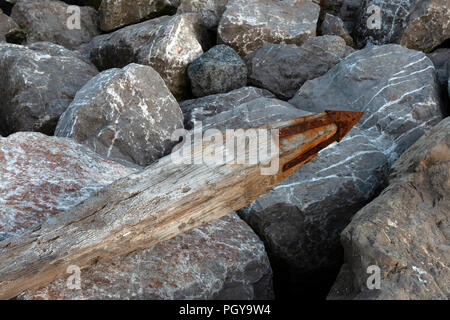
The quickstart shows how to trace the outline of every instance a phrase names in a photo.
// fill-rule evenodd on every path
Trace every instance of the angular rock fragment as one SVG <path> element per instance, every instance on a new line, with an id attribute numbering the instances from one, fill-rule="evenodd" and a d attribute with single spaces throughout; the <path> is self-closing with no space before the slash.
<path id="1" fill-rule="evenodd" d="M 352 34 L 354 29 L 356 20 L 357 20 L 361 5 L 364 0 L 317 0 L 320 2 L 321 10 L 321 21 L 325 18 L 326 14 L 330 14 L 334 16 L 339 17 L 344 23 L 345 28 Z"/>
<path id="2" fill-rule="evenodd" d="M 247 82 L 247 68 L 245 63 L 235 51 L 231 47 L 224 45 L 219 45 L 214 47 L 194 60 L 188 67 L 187 72 L 191 83 L 192 93 L 197 97 L 201 97 L 214 94 L 225 93 L 245 86 Z"/>
<path id="3" fill-rule="evenodd" d="M 349 33 L 346 29 L 342 20 L 338 17 L 328 14 L 326 14 L 322 23 L 320 29 L 322 35 L 335 35 L 340 37 L 344 39 L 347 45 L 351 46 L 355 45 L 352 38 Z"/>
<path id="4" fill-rule="evenodd" d="M 78 11 L 73 10 L 69 5 L 61 1 L 49 0 L 19 0 L 12 9 L 11 17 L 15 20 L 17 24 L 24 28 L 27 38 L 28 43 L 43 41 L 52 42 L 63 46 L 69 49 L 76 49 L 82 44 L 90 41 L 94 37 L 100 33 L 97 26 L 98 22 L 98 16 L 96 10 L 91 7 L 79 7 L 79 22 L 78 19 Z"/>
<path id="5" fill-rule="evenodd" d="M 177 7 L 180 3 L 180 0 L 112 0 L 108 1 L 102 1 L 99 10 L 99 24 L 102 31 L 110 31 L 130 24 L 137 23 L 143 20 L 153 18 L 157 16 L 174 13 Z"/>
<path id="6" fill-rule="evenodd" d="M 144 250 L 97 265 L 82 271 L 81 291 L 68 289 L 64 279 L 58 280 L 37 290 L 24 292 L 18 299 L 78 299 L 161 299 L 165 300 L 170 299 L 230 299 L 234 300 L 261 299 L 273 299 L 271 268 L 263 244 L 248 226 L 236 214 L 232 214 Z"/>
<path id="7" fill-rule="evenodd" d="M 102 158 L 70 139 L 51 137 L 39 133 L 21 132 L 0 139 L 0 162 L 8 165 L 0 165 L 0 241 L 15 236 L 32 229 L 46 220 L 78 204 L 106 185 L 137 170 L 132 169 Z"/>
<path id="8" fill-rule="evenodd" d="M 342 233 L 341 240 L 345 250 L 346 262 L 328 299 L 383 299 L 422 300 L 439 299 L 448 300 L 450 296 L 450 257 L 449 253 L 450 231 L 449 227 L 450 217 L 450 118 L 446 118 L 408 149 L 393 165 L 389 179 L 389 185 L 382 194 L 357 213 L 350 224 Z M 368 267 L 380 268 L 380 287 L 370 291 L 368 287 Z"/>
<path id="9" fill-rule="evenodd" d="M 176 129 L 183 128 L 183 120 L 182 113 L 176 101 L 157 72 L 149 66 L 131 64 L 122 69 L 111 69 L 103 72 L 89 81 L 77 94 L 65 113 L 61 117 L 54 135 L 72 138 L 79 142 L 88 146 L 96 152 L 108 158 L 137 164 L 141 166 L 145 166 L 170 152 L 175 143 L 171 141 L 171 136 Z"/>
<path id="10" fill-rule="evenodd" d="M 431 51 L 450 37 L 450 26 L 449 22 L 450 12 L 450 3 L 446 0 L 412 0 L 408 1 L 400 0 L 364 0 L 362 3 L 357 25 L 355 32 L 355 38 L 357 45 L 361 48 L 368 44 L 374 44 L 378 45 L 390 43 L 397 43 L 409 48 L 426 52 Z"/>
<path id="11" fill-rule="evenodd" d="M 95 67 L 77 54 L 58 45 L 47 43 L 35 43 L 27 46 L 23 46 L 4 43 L 0 43 L 0 72 L 3 76 L 0 80 L 0 92 L 2 92 L 2 99 L 0 99 L 0 133 L 6 136 L 17 131 L 37 131 L 52 135 L 59 118 L 73 99 L 77 91 L 88 81 L 98 73 Z"/>
<path id="12" fill-rule="evenodd" d="M 7 41 L 7 42 L 20 44 L 21 43 L 25 40 L 25 35 L 23 31 L 22 31 L 15 21 L 5 14 L 3 13 L 1 9 L 0 10 L 0 42 L 2 42 Z"/>
<path id="13" fill-rule="evenodd" d="M 196 124 L 201 123 L 207 118 L 231 109 L 242 104 L 261 97 L 274 98 L 273 94 L 266 90 L 252 87 L 246 87 L 234 90 L 227 93 L 212 95 L 196 99 L 186 100 L 180 103 L 180 106 L 183 112 L 185 125 L 186 129 L 192 129 Z"/>
<path id="14" fill-rule="evenodd" d="M 341 37 L 335 36 L 321 36 L 308 39 L 300 46 L 295 45 L 277 44 L 266 43 L 261 48 L 245 57 L 249 74 L 248 77 L 249 84 L 269 90 L 282 99 L 291 99 L 294 95 L 307 80 L 316 78 L 324 74 L 335 65 L 345 58 L 348 51 L 345 42 Z"/>
<path id="15" fill-rule="evenodd" d="M 221 42 L 232 47 L 242 56 L 244 56 L 257 49 L 267 42 L 274 43 L 301 44 L 307 39 L 316 35 L 317 22 L 319 15 L 320 7 L 315 3 L 309 0 L 229 0 L 219 25 L 218 30 L 218 37 Z"/>
<path id="16" fill-rule="evenodd" d="M 181 13 L 194 12 L 200 14 L 203 25 L 210 29 L 217 29 L 219 23 L 226 6 L 228 0 L 182 0 L 180 5 L 178 8 L 177 13 Z"/>
<path id="17" fill-rule="evenodd" d="M 120 29 L 110 34 L 98 36 L 89 44 L 89 53 L 91 61 L 101 70 L 112 68 L 121 68 L 133 62 L 151 66 L 160 74 L 173 94 L 178 98 L 188 95 L 189 89 L 188 79 L 186 73 L 186 68 L 192 61 L 203 53 L 202 45 L 204 38 L 203 30 L 200 26 L 198 14 L 188 13 L 171 17 L 165 16 Z"/>

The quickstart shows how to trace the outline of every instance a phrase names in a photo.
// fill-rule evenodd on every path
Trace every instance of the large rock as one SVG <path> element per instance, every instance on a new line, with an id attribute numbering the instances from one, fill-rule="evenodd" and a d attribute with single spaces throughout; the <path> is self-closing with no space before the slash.
<path id="1" fill-rule="evenodd" d="M 186 70 L 191 83 L 192 93 L 197 97 L 201 97 L 214 94 L 225 93 L 243 87 L 247 84 L 247 68 L 245 63 L 235 51 L 231 47 L 224 45 L 217 45 L 193 61 Z"/>
<path id="2" fill-rule="evenodd" d="M 50 135 L 54 132 L 58 119 L 73 99 L 77 91 L 89 80 L 98 73 L 96 68 L 87 61 L 83 60 L 79 55 L 60 46 L 49 43 L 37 43 L 26 46 L 0 43 L 0 72 L 2 76 L 0 80 L 0 92 L 2 92 L 2 99 L 0 99 L 0 134 L 7 135 L 19 131 L 39 131 Z"/>
<path id="3" fill-rule="evenodd" d="M 282 289 L 285 294 L 289 292 L 309 294 L 319 286 L 317 279 L 331 286 L 335 272 L 341 264 L 342 254 L 339 242 L 339 235 L 355 213 L 376 195 L 383 186 L 390 165 L 399 155 L 442 118 L 439 102 L 439 88 L 435 78 L 433 64 L 424 54 L 395 45 L 388 45 L 366 49 L 353 53 L 323 76 L 305 83 L 291 103 L 301 109 L 315 113 L 330 109 L 365 111 L 365 116 L 343 141 L 322 151 L 319 157 L 307 164 L 268 194 L 261 197 L 243 211 L 243 215 L 265 243 L 271 260 L 276 280 L 289 288 Z"/>
<path id="4" fill-rule="evenodd" d="M 341 240 L 345 250 L 346 263 L 335 285 L 329 295 L 329 299 L 425 299 L 450 299 L 450 231 L 449 227 L 450 219 L 450 118 L 446 118 L 419 140 L 399 158 L 393 166 L 389 179 L 389 185 L 381 195 L 357 213 L 350 224 L 341 235 Z M 367 283 L 370 275 L 367 271 L 370 266 L 380 267 L 380 288 L 369 290 Z"/>
<path id="5" fill-rule="evenodd" d="M 218 30 L 218 37 L 221 42 L 233 47 L 242 57 L 257 49 L 267 42 L 274 43 L 301 44 L 308 38 L 316 36 L 316 31 L 320 8 L 317 4 L 307 0 L 229 0 L 219 25 Z"/>
<path id="6" fill-rule="evenodd" d="M 242 104 L 261 97 L 274 98 L 273 94 L 266 90 L 252 87 L 246 87 L 237 89 L 224 94 L 218 94 L 190 100 L 186 100 L 180 103 L 180 106 L 183 112 L 185 125 L 186 129 L 192 129 L 196 124 L 200 124 L 207 118 L 231 109 Z"/>
<path id="7" fill-rule="evenodd" d="M 209 29 L 217 29 L 217 27 L 227 4 L 228 0 L 182 0 L 180 5 L 178 8 L 177 13 L 181 13 L 194 12 L 200 14 L 203 25 Z"/>
<path id="8" fill-rule="evenodd" d="M 347 45 L 352 46 L 354 45 L 354 42 L 348 31 L 345 27 L 344 22 L 338 17 L 330 14 L 326 14 L 321 24 L 320 29 L 320 33 L 323 35 L 334 35 L 339 36 L 344 39 Z"/>
<path id="9" fill-rule="evenodd" d="M 127 25 L 139 22 L 143 20 L 148 19 L 167 14 L 173 14 L 180 3 L 180 0 L 106 0 L 101 2 L 99 9 L 100 19 L 100 28 L 104 31 L 110 31 L 118 28 Z"/>
<path id="10" fill-rule="evenodd" d="M 248 55 L 245 59 L 249 73 L 248 78 L 249 84 L 269 90 L 282 99 L 291 99 L 294 95 L 307 80 L 316 78 L 324 74 L 346 56 L 348 51 L 345 41 L 341 38 L 337 36 L 322 36 L 312 38 L 305 41 L 302 46 L 282 44 L 273 44 L 269 43 L 265 44 L 258 50 Z"/>
<path id="11" fill-rule="evenodd" d="M 202 43 L 204 35 L 197 14 L 188 13 L 171 17 L 165 16 L 123 28 L 113 33 L 96 37 L 89 45 L 90 57 L 94 64 L 101 70 L 112 68 L 121 68 L 132 62 L 151 66 L 158 72 L 165 81 L 168 87 L 177 98 L 181 98 L 189 92 L 189 84 L 186 72 L 187 67 L 192 61 L 203 53 Z"/>
<path id="12" fill-rule="evenodd" d="M 4 14 L 2 10 L 0 8 L 0 42 L 4 42 L 5 41 L 15 43 L 20 43 L 24 41 L 25 39 L 25 35 L 15 21 L 5 14 Z"/>
<path id="13" fill-rule="evenodd" d="M 438 46 L 450 37 L 450 26 L 449 22 L 450 12 L 450 3 L 446 0 L 364 0 L 360 12 L 357 26 L 355 30 L 355 40 L 360 48 L 369 43 L 374 44 L 398 43 L 409 48 L 428 52 Z M 378 6 L 381 10 L 381 19 L 380 28 L 374 27 L 368 22 L 374 13 L 368 9 L 372 6 Z"/>
<path id="14" fill-rule="evenodd" d="M 157 72 L 149 66 L 131 64 L 122 69 L 111 69 L 103 72 L 89 81 L 77 94 L 68 108 L 59 121 L 55 133 L 58 136 L 70 137 L 81 143 L 86 145 L 96 152 L 106 157 L 119 161 L 125 161 L 143 166 L 147 165 L 170 152 L 173 146 L 171 139 L 172 134 L 176 129 L 183 128 L 183 120 L 182 113 L 176 101 Z"/>
<path id="15" fill-rule="evenodd" d="M 81 272 L 81 290 L 68 289 L 64 279 L 56 281 L 37 290 L 23 293 L 18 299 L 141 299 L 145 300 L 152 299 L 176 300 L 187 299 L 218 299 L 222 300 L 273 299 L 271 268 L 263 244 L 248 226 L 236 214 L 232 214 L 144 250 L 97 265 Z"/>
<path id="16" fill-rule="evenodd" d="M 34 42 L 47 41 L 62 45 L 70 49 L 77 49 L 81 44 L 89 42 L 92 38 L 100 33 L 97 26 L 98 22 L 98 18 L 96 10 L 91 7 L 80 7 L 80 29 L 68 29 L 68 20 L 72 18 L 73 13 L 69 9 L 69 5 L 60 1 L 50 0 L 19 0 L 13 8 L 11 16 L 18 24 L 24 28 L 27 35 L 27 43 Z"/>
<path id="17" fill-rule="evenodd" d="M 52 137 L 47 136 L 40 133 L 22 132 L 0 139 L 0 162 L 6 164 L 0 167 L 0 240 L 15 236 L 30 230 L 55 215 L 75 206 L 106 185 L 118 179 L 134 172 L 135 170 L 102 158 L 92 152 L 85 147 L 69 139 Z"/>

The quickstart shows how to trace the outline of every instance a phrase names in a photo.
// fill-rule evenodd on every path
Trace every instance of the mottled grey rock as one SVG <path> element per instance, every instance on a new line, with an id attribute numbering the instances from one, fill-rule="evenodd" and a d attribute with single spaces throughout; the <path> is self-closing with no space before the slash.
<path id="1" fill-rule="evenodd" d="M 181 0 L 106 0 L 101 2 L 99 9 L 100 20 L 99 23 L 101 30 L 106 31 L 110 31 L 121 27 L 148 19 L 167 14 L 173 14 L 176 10 Z"/>
<path id="2" fill-rule="evenodd" d="M 281 280 L 295 292 L 311 290 L 315 285 L 313 279 L 330 277 L 330 270 L 339 268 L 342 257 L 339 241 L 339 235 L 354 214 L 377 194 L 384 185 L 389 167 L 399 155 L 442 118 L 439 102 L 439 90 L 432 63 L 423 53 L 407 49 L 397 45 L 388 45 L 366 49 L 353 53 L 323 76 L 305 83 L 291 103 L 301 109 L 315 113 L 330 110 L 364 111 L 365 115 L 360 122 L 339 144 L 335 144 L 322 151 L 319 157 L 304 166 L 271 192 L 261 197 L 243 211 L 243 215 L 257 233 L 265 242 L 276 277 Z"/>
<path id="3" fill-rule="evenodd" d="M 2 10 L 0 8 L 0 42 L 4 42 L 5 41 L 19 44 L 23 42 L 25 39 L 25 35 L 23 31 L 22 31 L 15 21 L 5 14 L 4 14 Z"/>
<path id="4" fill-rule="evenodd" d="M 96 10 L 91 7 L 80 7 L 80 29 L 74 29 L 72 30 L 68 28 L 68 20 L 72 18 L 73 12 L 69 11 L 69 5 L 60 1 L 51 0 L 19 0 L 13 8 L 11 16 L 19 26 L 23 27 L 26 33 L 28 43 L 43 41 L 47 41 L 62 45 L 70 49 L 75 49 L 82 44 L 88 42 L 94 37 L 100 33 L 97 26 L 98 22 L 98 18 Z"/>
<path id="5" fill-rule="evenodd" d="M 364 0 L 360 12 L 357 25 L 355 31 L 355 40 L 360 49 L 367 44 L 376 44 L 397 43 L 412 49 L 428 52 L 437 47 L 447 39 L 450 38 L 450 25 L 449 21 L 450 13 L 450 4 L 448 0 Z M 368 22 L 374 13 L 368 9 L 372 6 L 378 6 L 381 10 L 381 21 L 380 28 L 373 28 Z"/>
<path id="6" fill-rule="evenodd" d="M 31 230 L 48 219 L 77 205 L 105 186 L 116 180 L 135 172 L 135 170 L 102 158 L 83 146 L 70 139 L 50 137 L 40 133 L 28 132 L 19 132 L 4 138 L 0 138 L 0 162 L 8 165 L 0 165 L 0 238 L 4 239 L 16 236 Z"/>
<path id="7" fill-rule="evenodd" d="M 55 131 L 55 135 L 72 138 L 79 142 L 88 146 L 96 152 L 108 158 L 118 161 L 125 161 L 145 166 L 170 152 L 174 144 L 171 140 L 172 132 L 183 127 L 183 120 L 182 113 L 176 101 L 157 72 L 150 67 L 136 64 L 131 64 L 122 69 L 111 69 L 103 72 L 89 81 L 77 94 L 75 98 L 61 118 Z"/>
<path id="8" fill-rule="evenodd" d="M 316 78 L 324 74 L 335 65 L 341 61 L 347 54 L 347 47 L 345 41 L 341 38 L 337 36 L 321 36 L 307 39 L 300 47 L 296 45 L 276 44 L 266 43 L 261 48 L 245 57 L 248 70 L 248 80 L 249 84 L 269 90 L 282 99 L 291 99 L 294 95 L 307 80 Z"/>
<path id="9" fill-rule="evenodd" d="M 218 94 L 190 100 L 186 100 L 180 103 L 180 106 L 183 112 L 185 127 L 187 129 L 191 129 L 198 123 L 202 123 L 207 118 L 213 116 L 242 104 L 261 97 L 274 98 L 273 94 L 266 90 L 252 87 L 246 87 L 237 89 L 224 94 Z"/>
<path id="10" fill-rule="evenodd" d="M 197 58 L 188 66 L 187 73 L 191 83 L 192 94 L 197 97 L 201 97 L 214 94 L 225 93 L 243 87 L 247 84 L 247 66 L 237 53 L 231 47 L 224 45 L 216 45 L 208 51 Z"/>
<path id="11" fill-rule="evenodd" d="M 0 43 L 0 90 L 2 97 L 0 101 L 0 131 L 4 136 L 19 131 L 38 131 L 52 135 L 59 117 L 66 109 L 79 89 L 90 79 L 97 74 L 96 68 L 87 61 L 83 60 L 79 55 L 58 45 L 47 43 L 37 43 L 27 46 L 23 46 L 4 43 Z"/>
<path id="12" fill-rule="evenodd" d="M 173 94 L 178 98 L 188 95 L 189 89 L 189 84 L 186 72 L 187 66 L 196 58 L 202 54 L 203 31 L 200 25 L 198 14 L 188 13 L 171 17 L 165 16 L 120 29 L 110 34 L 98 36 L 89 44 L 89 54 L 92 61 L 100 70 L 123 67 L 132 62 L 151 66 L 160 74 Z"/>
<path id="13" fill-rule="evenodd" d="M 210 117 L 204 119 L 203 124 L 203 129 L 206 130 L 212 128 L 220 130 L 232 129 L 249 128 L 255 127 L 272 122 L 276 122 L 288 120 L 308 115 L 310 114 L 309 112 L 297 109 L 288 103 L 274 98 L 260 97 L 241 104 Z"/>
<path id="14" fill-rule="evenodd" d="M 194 12 L 200 14 L 203 25 L 210 29 L 217 29 L 218 25 L 226 6 L 228 0 L 182 0 L 180 5 L 178 8 L 177 13 L 181 13 Z"/>
<path id="15" fill-rule="evenodd" d="M 334 16 L 339 17 L 344 23 L 345 28 L 352 34 L 359 11 L 363 0 L 316 0 L 320 3 L 321 9 L 321 21 L 325 18 L 326 14 L 330 14 Z"/>
<path id="16" fill-rule="evenodd" d="M 274 43 L 301 44 L 308 38 L 315 36 L 320 7 L 311 1 L 306 0 L 229 0 L 219 25 L 218 30 L 218 37 L 221 42 L 234 48 L 242 57 L 257 49 L 267 42 Z"/>
<path id="17" fill-rule="evenodd" d="M 100 264 L 82 271 L 81 276 L 81 290 L 67 290 L 66 279 L 58 280 L 35 291 L 28 291 L 18 297 L 20 299 L 162 299 L 167 300 L 180 299 L 217 299 L 222 300 L 273 299 L 272 278 L 271 268 L 263 244 L 248 226 L 236 214 L 232 214 L 144 250 Z"/>
<path id="18" fill-rule="evenodd" d="M 396 299 L 415 300 L 450 299 L 450 231 L 449 227 L 450 217 L 450 118 L 446 118 L 419 140 L 399 158 L 392 168 L 389 180 L 389 185 L 382 194 L 356 214 L 349 226 L 342 233 L 341 240 L 345 250 L 346 262 L 336 283 L 329 295 L 329 299 Z M 381 281 L 379 289 L 369 290 L 367 283 L 370 275 L 367 271 L 368 266 L 379 266 Z"/>
<path id="19" fill-rule="evenodd" d="M 354 45 L 353 39 L 350 35 L 347 29 L 345 28 L 344 23 L 339 17 L 334 16 L 330 14 L 326 14 L 322 22 L 320 29 L 320 31 L 322 35 L 335 35 L 340 37 L 344 39 L 347 45 L 352 46 Z"/>

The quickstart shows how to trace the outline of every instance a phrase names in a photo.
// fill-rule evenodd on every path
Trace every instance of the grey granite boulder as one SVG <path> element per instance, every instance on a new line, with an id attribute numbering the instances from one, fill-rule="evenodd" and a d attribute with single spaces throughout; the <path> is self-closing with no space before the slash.
<path id="1" fill-rule="evenodd" d="M 323 21 L 326 15 L 326 13 L 340 18 L 343 22 L 346 29 L 352 34 L 354 29 L 363 0 L 316 0 L 320 3 L 321 9 L 321 20 Z"/>
<path id="2" fill-rule="evenodd" d="M 100 33 L 98 26 L 98 15 L 95 9 L 89 6 L 79 7 L 80 11 L 80 23 L 79 28 L 74 24 L 75 28 L 72 30 L 72 23 L 76 18 L 69 5 L 61 1 L 49 0 L 19 0 L 12 9 L 11 17 L 15 20 L 17 24 L 24 28 L 27 38 L 28 43 L 43 41 L 47 41 L 62 45 L 70 49 L 76 49 L 82 44 L 90 41 L 94 37 Z"/>
<path id="3" fill-rule="evenodd" d="M 338 17 L 330 14 L 326 14 L 322 22 L 320 27 L 320 31 L 322 35 L 335 35 L 340 37 L 344 39 L 347 45 L 351 46 L 355 45 L 353 39 L 346 28 L 343 21 Z"/>
<path id="4" fill-rule="evenodd" d="M 201 26 L 198 15 L 193 12 L 174 16 L 165 16 L 120 29 L 110 34 L 102 35 L 93 39 L 87 48 L 91 61 L 101 70 L 112 68 L 121 68 L 130 63 L 137 63 L 151 66 L 160 74 L 173 94 L 178 98 L 189 95 L 189 83 L 186 73 L 187 66 L 196 58 L 203 53 L 204 31 Z"/>
<path id="5" fill-rule="evenodd" d="M 140 22 L 140 21 L 176 12 L 177 7 L 180 3 L 180 0 L 116 0 L 112 1 L 102 1 L 99 10 L 99 24 L 102 31 L 110 31 L 131 24 Z"/>
<path id="6" fill-rule="evenodd" d="M 446 118 L 408 149 L 393 165 L 389 179 L 389 185 L 382 194 L 357 213 L 350 224 L 342 233 L 341 240 L 345 250 L 346 261 L 328 299 L 375 299 L 430 300 L 439 299 L 446 300 L 450 299 L 450 257 L 449 253 L 450 233 L 449 225 L 450 219 L 450 118 Z M 375 287 L 376 275 L 371 267 L 379 268 L 379 288 Z"/>
<path id="7" fill-rule="evenodd" d="M 209 29 L 217 29 L 218 25 L 226 6 L 228 0 L 182 0 L 180 5 L 178 8 L 177 13 L 181 13 L 194 12 L 200 14 L 203 25 Z"/>
<path id="8" fill-rule="evenodd" d="M 187 100 L 180 102 L 180 106 L 183 112 L 185 127 L 187 129 L 192 129 L 196 124 L 200 124 L 207 118 L 218 114 L 255 99 L 263 97 L 274 98 L 275 96 L 267 90 L 251 87 L 245 87 L 222 94 L 217 94 L 195 99 Z"/>
<path id="9" fill-rule="evenodd" d="M 170 152 L 174 144 L 171 140 L 172 133 L 177 129 L 183 128 L 183 120 L 182 113 L 176 101 L 157 72 L 149 66 L 131 64 L 122 69 L 111 69 L 103 72 L 89 81 L 77 94 L 68 108 L 59 121 L 55 132 L 56 136 L 69 137 L 89 147 L 94 151 L 108 158 L 145 166 Z"/>
<path id="10" fill-rule="evenodd" d="M 4 136 L 19 131 L 38 131 L 52 135 L 60 116 L 66 109 L 79 89 L 94 76 L 98 73 L 94 66 L 77 54 L 58 45 L 47 43 L 37 43 L 26 46 L 0 43 L 0 72 L 2 76 L 0 80 L 0 91 L 2 95 L 0 102 L 0 131 Z"/>
<path id="11" fill-rule="evenodd" d="M 357 25 L 355 29 L 355 38 L 357 45 L 361 48 L 368 44 L 376 44 L 397 43 L 412 49 L 428 52 L 437 47 L 447 39 L 450 38 L 450 26 L 449 22 L 450 12 L 450 3 L 446 0 L 364 0 L 360 12 Z M 380 11 L 380 15 L 381 19 L 379 25 L 371 24 L 375 10 L 370 10 L 374 6 L 378 7 Z"/>
<path id="12" fill-rule="evenodd" d="M 342 260 L 342 252 L 339 241 L 339 236 L 354 214 L 374 197 L 383 188 L 389 167 L 399 156 L 421 136 L 443 118 L 440 108 L 439 85 L 436 80 L 432 63 L 425 54 L 396 45 L 385 45 L 355 52 L 342 61 L 321 77 L 306 82 L 290 102 L 301 109 L 315 113 L 329 109 L 336 110 L 365 111 L 365 116 L 343 141 L 322 151 L 319 157 L 304 166 L 271 192 L 261 197 L 241 212 L 265 243 L 273 266 L 275 277 L 295 293 L 307 293 L 317 287 L 318 279 L 327 279 L 330 287 Z"/>
<path id="13" fill-rule="evenodd" d="M 191 85 L 192 93 L 197 97 L 201 97 L 214 94 L 225 93 L 243 87 L 247 84 L 247 66 L 237 53 L 231 47 L 224 45 L 217 45 L 194 60 L 188 67 L 187 72 Z"/>
<path id="14" fill-rule="evenodd" d="M 272 272 L 263 244 L 250 228 L 236 214 L 232 214 L 144 250 L 138 251 L 127 256 L 117 258 L 81 271 L 81 290 L 68 289 L 65 279 L 58 280 L 34 291 L 28 291 L 19 296 L 19 299 L 68 299 L 103 299 L 182 300 L 186 299 L 205 300 L 213 299 L 226 300 L 255 300 L 273 299 Z"/>
<path id="15" fill-rule="evenodd" d="M 217 30 L 220 42 L 233 47 L 242 57 L 257 49 L 267 42 L 274 43 L 301 44 L 308 38 L 316 36 L 316 31 L 320 8 L 317 4 L 309 0 L 229 0 Z"/>
<path id="16" fill-rule="evenodd" d="M 345 41 L 341 37 L 335 36 L 322 36 L 308 39 L 300 46 L 283 44 L 264 44 L 261 48 L 245 57 L 249 74 L 248 79 L 249 84 L 269 90 L 282 99 L 291 99 L 294 95 L 307 80 L 316 78 L 324 74 L 335 65 L 345 58 L 348 52 Z"/>
<path id="17" fill-rule="evenodd" d="M 0 8 L 0 42 L 6 41 L 12 43 L 21 44 L 25 39 L 25 35 L 24 33 L 13 19 L 3 13 Z"/>

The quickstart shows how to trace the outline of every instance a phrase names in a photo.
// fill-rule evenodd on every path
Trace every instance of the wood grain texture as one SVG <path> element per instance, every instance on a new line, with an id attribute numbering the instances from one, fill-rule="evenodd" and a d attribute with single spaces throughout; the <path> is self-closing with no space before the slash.
<path id="1" fill-rule="evenodd" d="M 274 175 L 261 175 L 264 160 L 253 165 L 222 164 L 192 165 L 175 164 L 170 156 L 164 157 L 141 172 L 129 176 L 113 183 L 79 205 L 49 221 L 34 230 L 19 237 L 0 242 L 0 299 L 10 299 L 28 289 L 35 289 L 64 275 L 68 266 L 73 265 L 85 268 L 134 251 L 146 248 L 244 207 L 275 186 L 305 163 L 317 156 L 317 146 L 323 146 L 332 139 L 339 140 L 358 122 L 362 114 L 358 112 L 349 112 L 331 113 L 326 112 L 310 116 L 267 125 L 262 128 L 281 129 L 304 124 L 308 128 L 308 122 L 323 118 L 331 119 L 322 126 L 287 134 L 279 139 L 280 159 L 280 168 L 297 158 L 302 157 L 296 165 Z"/>

